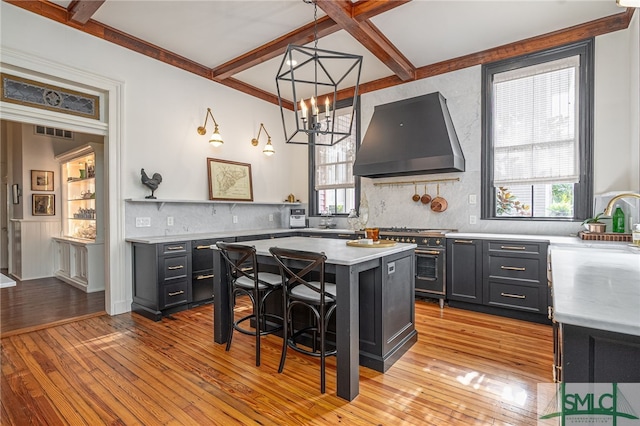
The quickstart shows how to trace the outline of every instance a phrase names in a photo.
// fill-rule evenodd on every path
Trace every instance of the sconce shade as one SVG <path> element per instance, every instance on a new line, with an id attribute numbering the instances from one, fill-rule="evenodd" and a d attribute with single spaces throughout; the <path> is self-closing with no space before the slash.
<path id="1" fill-rule="evenodd" d="M 207 108 L 207 112 L 205 117 L 205 121 L 203 125 L 197 128 L 197 132 L 201 135 L 205 135 L 207 131 L 206 128 L 207 120 L 210 115 L 214 124 L 214 129 L 209 140 L 209 142 L 212 146 L 217 147 L 221 146 L 224 142 L 219 132 L 218 124 L 213 116 L 210 108 Z"/>
<path id="2" fill-rule="evenodd" d="M 217 147 L 221 146 L 224 143 L 220 134 L 218 130 L 218 126 L 216 125 L 214 130 L 209 140 L 209 142 L 212 146 Z"/>
<path id="3" fill-rule="evenodd" d="M 263 148 L 263 153 L 268 156 L 274 155 L 275 151 L 272 144 L 271 143 L 271 139 L 269 138 L 267 143 L 264 149 Z"/>
<path id="4" fill-rule="evenodd" d="M 287 48 L 276 77 L 277 91 L 286 143 L 325 145 L 333 145 L 350 136 L 353 119 L 346 129 L 344 125 L 338 126 L 336 120 L 336 110 L 335 106 L 339 91 L 349 88 L 353 88 L 352 112 L 349 116 L 354 117 L 353 110 L 356 106 L 358 95 L 358 89 L 362 64 L 362 56 L 290 44 Z M 294 112 L 288 110 L 282 105 L 288 101 L 294 103 Z"/>

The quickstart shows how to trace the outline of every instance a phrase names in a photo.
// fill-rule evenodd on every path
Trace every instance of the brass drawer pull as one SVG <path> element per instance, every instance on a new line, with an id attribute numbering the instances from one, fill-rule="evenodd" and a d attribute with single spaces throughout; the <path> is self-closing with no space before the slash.
<path id="1" fill-rule="evenodd" d="M 553 308 L 552 306 L 548 306 L 548 318 L 549 320 L 553 320 Z"/>
<path id="2" fill-rule="evenodd" d="M 454 240 L 455 243 L 471 244 L 474 242 L 471 240 L 456 240 L 458 239 Z"/>
<path id="3" fill-rule="evenodd" d="M 186 248 L 183 246 L 171 246 L 166 248 L 168 250 L 183 250 Z"/>
<path id="4" fill-rule="evenodd" d="M 170 270 L 176 270 L 183 269 L 184 267 L 184 265 L 179 265 L 175 266 L 171 266 L 166 269 Z"/>
<path id="5" fill-rule="evenodd" d="M 527 297 L 524 295 L 513 294 L 501 292 L 501 296 L 506 297 L 520 299 L 524 299 Z"/>
<path id="6" fill-rule="evenodd" d="M 214 274 L 210 274 L 206 275 L 198 275 L 196 278 L 196 280 L 199 280 L 213 278 L 214 276 Z"/>
<path id="7" fill-rule="evenodd" d="M 526 247 L 522 246 L 501 246 L 501 249 L 510 250 L 526 250 Z"/>
<path id="8" fill-rule="evenodd" d="M 501 266 L 501 269 L 506 270 L 523 271 L 527 270 L 526 269 L 525 267 L 517 267 L 505 266 Z"/>
<path id="9" fill-rule="evenodd" d="M 207 249 L 211 249 L 211 245 L 199 245 L 201 246 L 196 246 L 197 251 L 198 250 Z"/>
<path id="10" fill-rule="evenodd" d="M 176 296 L 182 294 L 184 294 L 184 290 L 179 290 L 181 291 L 173 292 L 169 292 L 168 295 L 171 296 Z"/>

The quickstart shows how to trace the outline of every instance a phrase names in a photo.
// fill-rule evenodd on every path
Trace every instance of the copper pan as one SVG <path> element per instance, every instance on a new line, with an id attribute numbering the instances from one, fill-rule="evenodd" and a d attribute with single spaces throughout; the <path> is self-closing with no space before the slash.
<path id="1" fill-rule="evenodd" d="M 432 197 L 428 194 L 426 188 L 426 184 L 424 187 L 424 193 L 421 198 L 421 202 L 424 204 L 428 204 L 432 199 Z"/>
<path id="2" fill-rule="evenodd" d="M 437 196 L 431 200 L 431 210 L 435 212 L 443 212 L 447 209 L 448 205 L 448 204 L 447 200 L 443 197 L 440 196 L 439 191 L 439 183 L 437 186 Z"/>

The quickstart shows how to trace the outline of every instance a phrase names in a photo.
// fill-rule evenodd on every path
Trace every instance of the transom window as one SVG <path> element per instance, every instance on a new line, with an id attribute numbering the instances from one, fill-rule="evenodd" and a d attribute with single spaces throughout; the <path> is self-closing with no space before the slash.
<path id="1" fill-rule="evenodd" d="M 593 42 L 589 40 L 578 43 L 522 57 L 489 64 L 483 67 L 483 218 L 554 219 L 578 219 L 590 215 L 592 187 L 592 132 Z"/>

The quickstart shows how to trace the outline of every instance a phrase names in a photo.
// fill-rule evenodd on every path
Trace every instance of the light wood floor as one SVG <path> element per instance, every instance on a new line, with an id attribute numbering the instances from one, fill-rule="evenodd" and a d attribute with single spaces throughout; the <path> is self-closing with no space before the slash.
<path id="1" fill-rule="evenodd" d="M 104 314 L 105 300 L 104 291 L 99 292 L 87 293 L 53 277 L 39 279 L 21 281 L 16 279 L 16 286 L 0 289 L 0 337 L 6 337 L 13 334 L 17 334 L 81 318 Z"/>
<path id="2" fill-rule="evenodd" d="M 95 317 L 9 337 L 2 339 L 1 425 L 103 424 L 120 425 L 212 425 L 249 424 L 272 425 L 296 424 L 397 425 L 536 425 L 536 384 L 551 381 L 552 349 L 552 327 L 446 307 L 441 311 L 436 303 L 416 301 L 418 341 L 386 374 L 360 367 L 360 395 L 350 403 L 335 396 L 335 358 L 328 359 L 327 394 L 319 393 L 319 368 L 316 360 L 290 351 L 283 374 L 277 373 L 281 342 L 275 335 L 262 339 L 262 366 L 255 367 L 252 337 L 236 333 L 230 353 L 212 341 L 212 305 L 206 305 L 154 322 L 134 314 Z"/>

